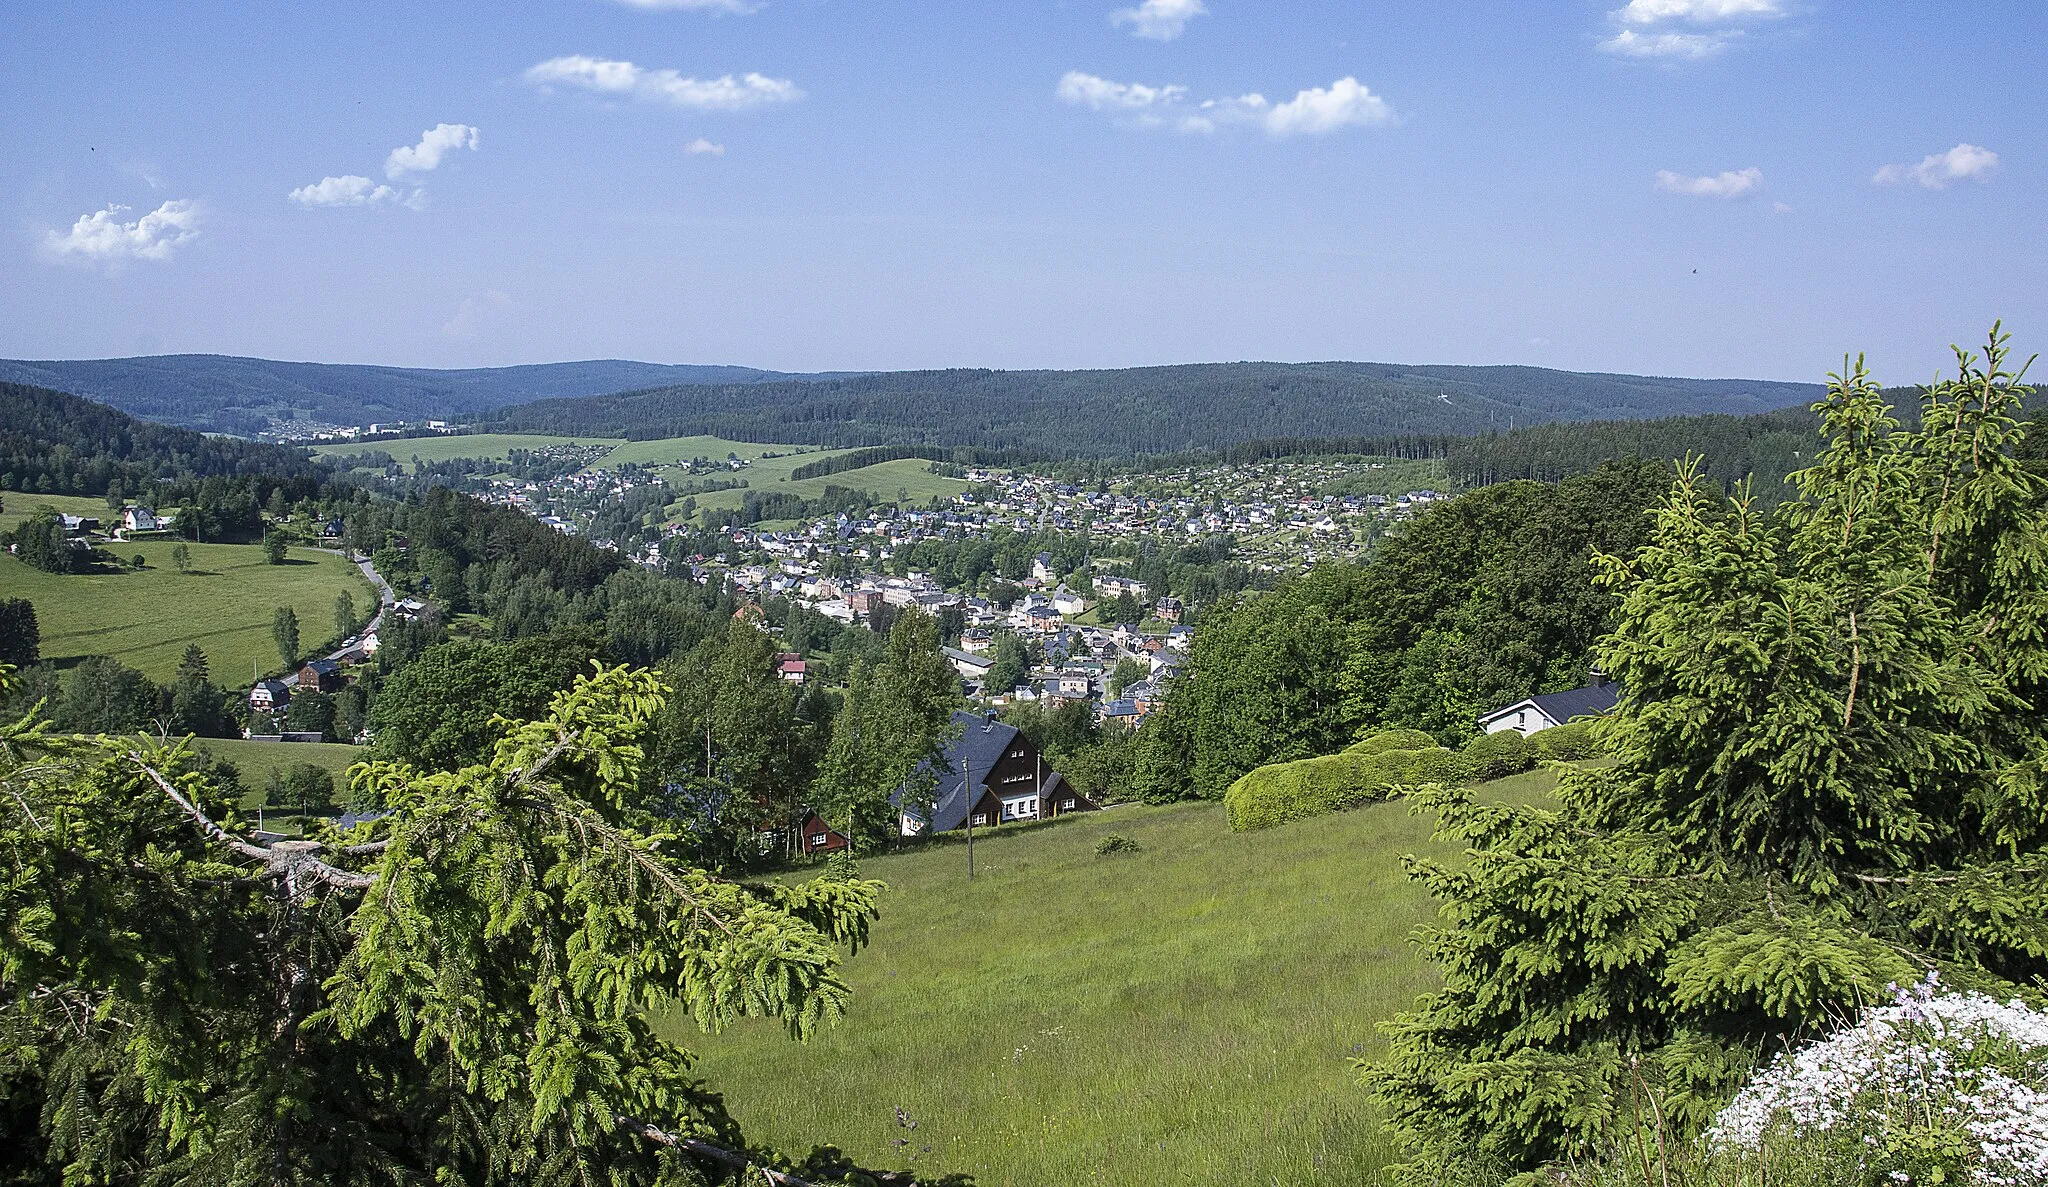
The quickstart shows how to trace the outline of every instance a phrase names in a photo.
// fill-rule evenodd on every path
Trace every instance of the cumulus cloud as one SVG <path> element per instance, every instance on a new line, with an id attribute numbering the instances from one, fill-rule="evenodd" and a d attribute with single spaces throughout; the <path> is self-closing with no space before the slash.
<path id="1" fill-rule="evenodd" d="M 478 128 L 464 124 L 441 123 L 424 132 L 416 145 L 399 147 L 391 151 L 385 162 L 386 177 L 395 180 L 414 172 L 428 172 L 436 169 L 448 152 L 463 148 L 475 150 L 477 146 Z"/>
<path id="2" fill-rule="evenodd" d="M 1752 24 L 1785 16 L 1784 0 L 1633 0 L 1607 14 L 1619 31 L 1598 45 L 1605 52 L 1634 58 L 1702 59 L 1716 55 L 1738 41 Z M 1680 26 L 1687 31 L 1674 31 L 1672 26 Z"/>
<path id="3" fill-rule="evenodd" d="M 1996 152 L 1968 143 L 1960 143 L 1945 152 L 1929 155 L 1915 165 L 1886 164 L 1876 172 L 1872 180 L 1879 185 L 1897 185 L 1915 183 L 1927 189 L 1943 189 L 1956 180 L 1972 180 L 1987 184 L 1999 167 L 2000 159 Z"/>
<path id="4" fill-rule="evenodd" d="M 750 13 L 757 10 L 761 5 L 742 0 L 617 0 L 627 7 L 650 11 L 669 10 L 719 12 L 741 14 Z"/>
<path id="5" fill-rule="evenodd" d="M 307 208 L 378 205 L 405 202 L 407 197 L 393 186 L 376 183 L 367 177 L 356 175 L 327 176 L 320 181 L 289 191 L 289 200 Z"/>
<path id="6" fill-rule="evenodd" d="M 1696 176 L 1683 175 L 1669 170 L 1660 170 L 1656 175 L 1656 187 L 1666 192 L 1691 196 L 1723 198 L 1737 198 L 1753 192 L 1763 184 L 1763 174 L 1759 168 L 1751 167 L 1737 171 L 1724 171 L 1716 175 Z"/>
<path id="7" fill-rule="evenodd" d="M 1077 71 L 1069 71 L 1060 81 L 1055 94 L 1063 101 L 1101 111 L 1138 111 L 1175 104 L 1185 97 L 1187 88 L 1180 86 L 1153 87 L 1142 84 L 1119 83 Z"/>
<path id="8" fill-rule="evenodd" d="M 1055 93 L 1062 101 L 1094 110 L 1123 114 L 1137 127 L 1169 127 L 1185 133 L 1209 133 L 1228 126 L 1256 126 L 1275 138 L 1327 134 L 1347 127 L 1380 125 L 1394 121 L 1395 113 L 1383 99 L 1353 77 L 1342 78 L 1325 87 L 1302 89 L 1291 99 L 1276 104 L 1257 92 L 1236 97 L 1204 100 L 1191 106 L 1185 103 L 1189 89 L 1180 85 L 1158 86 L 1114 82 L 1074 70 L 1063 77 Z"/>
<path id="9" fill-rule="evenodd" d="M 170 260 L 174 250 L 197 236 L 200 219 L 197 203 L 189 200 L 171 200 L 130 222 L 119 217 L 130 208 L 113 204 L 97 212 L 80 216 L 67 231 L 46 231 L 45 248 L 52 256 L 117 264 L 128 259 Z"/>
<path id="10" fill-rule="evenodd" d="M 1120 26 L 1129 25 L 1134 36 L 1164 41 L 1176 39 L 1183 34 L 1189 22 L 1208 11 L 1202 0 L 1143 0 L 1134 7 L 1116 10 L 1110 14 L 1111 23 Z"/>
<path id="11" fill-rule="evenodd" d="M 684 152 L 689 155 L 706 155 L 723 156 L 726 150 L 722 144 L 715 143 L 703 137 L 699 137 L 685 146 Z"/>
<path id="12" fill-rule="evenodd" d="M 566 86 L 597 93 L 627 97 L 694 110 L 735 111 L 801 100 L 805 93 L 790 80 L 773 78 L 751 72 L 736 77 L 731 74 L 712 79 L 687 78 L 674 69 L 646 69 L 627 61 L 601 59 L 583 55 L 567 55 L 538 63 L 525 73 L 526 82 L 541 87 Z"/>
<path id="13" fill-rule="evenodd" d="M 1625 24 L 1650 25 L 1668 21 L 1686 21 L 1703 24 L 1779 17 L 1785 12 L 1779 0 L 1630 0 L 1629 4 L 1611 14 Z"/>

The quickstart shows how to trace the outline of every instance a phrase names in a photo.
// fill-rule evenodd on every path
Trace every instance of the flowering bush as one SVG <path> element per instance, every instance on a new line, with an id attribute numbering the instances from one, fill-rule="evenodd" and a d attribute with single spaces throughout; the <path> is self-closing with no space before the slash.
<path id="1" fill-rule="evenodd" d="M 2048 1183 L 2048 1016 L 2016 1001 L 2000 1003 L 1978 993 L 1940 993 L 1934 974 L 1889 1005 L 1866 1010 L 1858 1022 L 1817 1043 L 1781 1055 L 1719 1113 L 1706 1138 L 1711 1157 L 1772 1163 L 1789 1154 L 1803 1162 L 1826 1160 L 1841 1176 L 1836 1180 L 1886 1187 L 1892 1184 L 1982 1184 L 1988 1187 L 2035 1187 Z"/>

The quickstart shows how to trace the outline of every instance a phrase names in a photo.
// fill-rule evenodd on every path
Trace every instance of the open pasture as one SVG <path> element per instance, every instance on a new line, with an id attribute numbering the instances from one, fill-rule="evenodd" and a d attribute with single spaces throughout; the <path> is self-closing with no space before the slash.
<path id="1" fill-rule="evenodd" d="M 685 1020 L 670 1023 L 751 1134 L 774 1143 L 836 1142 L 865 1165 L 970 1174 L 981 1187 L 1051 1184 L 1352 1184 L 1370 1182 L 1396 1156 L 1350 1063 L 1382 1049 L 1375 1028 L 1435 983 L 1407 939 L 1436 907 L 1402 872 L 1401 854 L 1434 850 L 1430 820 L 1395 802 L 1248 834 L 1229 833 L 1220 803 L 1126 807 L 977 837 L 973 882 L 959 840 L 863 862 L 863 873 L 889 884 L 871 945 L 843 966 L 854 993 L 849 1017 L 805 1046 L 787 1040 L 778 1023 L 750 1021 L 709 1037 Z M 1555 779 L 1539 771 L 1492 785 L 1487 794 L 1522 799 L 1543 794 Z M 1140 852 L 1097 857 L 1094 844 L 1111 831 L 1137 840 Z M 897 1105 L 919 1123 L 914 1131 L 898 1126 Z"/>
<path id="2" fill-rule="evenodd" d="M 332 635 L 336 594 L 350 591 L 359 614 L 367 615 L 378 604 L 375 592 L 354 566 L 337 555 L 299 547 L 285 565 L 268 565 L 258 545 L 190 544 L 192 572 L 178 574 L 170 557 L 176 541 L 156 540 L 116 543 L 108 548 L 124 561 L 139 553 L 146 568 L 61 576 L 46 573 L 0 554 L 0 597 L 27 597 L 36 607 L 43 659 L 62 661 L 95 654 L 109 655 L 163 682 L 174 674 L 187 645 L 197 643 L 207 654 L 215 681 L 227 688 L 247 686 L 252 668 L 268 673 L 282 666 L 271 633 L 275 608 L 290 605 L 299 620 L 302 646 L 310 650 Z"/>

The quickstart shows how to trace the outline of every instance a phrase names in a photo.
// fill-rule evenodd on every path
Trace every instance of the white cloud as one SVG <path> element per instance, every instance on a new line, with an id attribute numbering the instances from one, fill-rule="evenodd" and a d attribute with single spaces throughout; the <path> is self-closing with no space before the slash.
<path id="1" fill-rule="evenodd" d="M 516 302 L 506 293 L 496 290 L 487 291 L 463 300 L 452 317 L 441 326 L 443 336 L 456 339 L 472 339 L 498 319 L 501 314 L 516 307 Z"/>
<path id="2" fill-rule="evenodd" d="M 1598 43 L 1602 51 L 1623 56 L 1641 58 L 1704 59 L 1722 52 L 1741 38 L 1750 24 L 1777 19 L 1787 15 L 1783 0 L 1629 0 L 1624 7 L 1610 11 L 1608 17 L 1619 29 L 1613 36 Z M 1689 27 L 1689 31 L 1672 31 L 1674 25 Z"/>
<path id="3" fill-rule="evenodd" d="M 726 150 L 722 144 L 715 143 L 705 138 L 699 137 L 685 146 L 684 152 L 689 155 L 706 155 L 723 156 Z"/>
<path id="4" fill-rule="evenodd" d="M 1897 185 L 1911 182 L 1930 189 L 1944 189 L 1953 181 L 1968 179 L 1987 184 L 1998 168 L 2001 160 L 1996 152 L 1968 143 L 1960 143 L 1946 152 L 1929 155 L 1916 165 L 1887 164 L 1879 169 L 1872 179 L 1878 185 Z"/>
<path id="5" fill-rule="evenodd" d="M 45 249 L 56 258 L 74 257 L 113 264 L 130 259 L 169 260 L 175 248 L 197 237 L 200 218 L 197 204 L 189 200 L 171 200 L 133 221 L 122 221 L 118 216 L 129 208 L 118 204 L 78 218 L 67 232 L 49 231 L 45 233 Z"/>
<path id="6" fill-rule="evenodd" d="M 741 0 L 617 0 L 625 6 L 649 11 L 671 10 L 719 12 L 745 14 L 758 10 L 760 5 Z"/>
<path id="7" fill-rule="evenodd" d="M 1185 97 L 1186 88 L 1182 86 L 1153 87 L 1142 84 L 1118 83 L 1078 71 L 1071 71 L 1061 78 L 1056 95 L 1067 103 L 1084 106 L 1099 111 L 1136 111 L 1173 104 Z"/>
<path id="8" fill-rule="evenodd" d="M 1209 133 L 1230 125 L 1258 126 L 1275 138 L 1325 134 L 1347 127 L 1391 123 L 1395 117 L 1390 105 L 1353 77 L 1341 78 L 1328 86 L 1301 90 L 1290 100 L 1276 104 L 1255 92 L 1232 98 L 1204 100 L 1191 108 L 1184 105 L 1188 88 L 1179 85 L 1157 86 L 1114 82 L 1074 70 L 1063 77 L 1056 91 L 1057 97 L 1070 104 L 1130 116 L 1135 127 L 1170 127 L 1186 133 Z"/>
<path id="9" fill-rule="evenodd" d="M 320 181 L 289 191 L 288 200 L 306 207 L 332 207 L 378 205 L 407 202 L 406 196 L 392 186 L 376 183 L 369 178 L 357 175 L 327 176 Z"/>
<path id="10" fill-rule="evenodd" d="M 776 79 L 752 72 L 736 77 L 730 74 L 714 79 L 689 78 L 672 69 L 645 69 L 630 62 L 595 58 L 584 55 L 567 55 L 539 63 L 525 73 L 526 82 L 540 87 L 569 86 L 597 93 L 629 97 L 695 110 L 734 111 L 800 100 L 805 93 L 788 79 Z"/>
<path id="11" fill-rule="evenodd" d="M 1699 33 L 1669 33 L 1642 34 L 1630 29 L 1624 29 L 1612 38 L 1598 44 L 1603 51 L 1629 57 L 1650 58 L 1669 57 L 1699 59 L 1710 57 L 1727 48 L 1740 34 L 1739 29 L 1711 34 Z"/>
<path id="12" fill-rule="evenodd" d="M 1262 121 L 1267 131 L 1275 136 L 1320 135 L 1351 126 L 1373 126 L 1391 122 L 1394 117 L 1392 110 L 1382 99 L 1351 76 L 1334 81 L 1329 87 L 1304 89 L 1293 99 L 1278 105 L 1263 114 Z"/>
<path id="13" fill-rule="evenodd" d="M 1785 12 L 1779 0 L 1631 0 L 1626 6 L 1610 15 L 1626 24 L 1647 25 L 1680 20 L 1703 24 L 1779 17 Z"/>
<path id="14" fill-rule="evenodd" d="M 466 148 L 473 150 L 477 148 L 478 128 L 463 124 L 441 123 L 423 133 L 418 145 L 397 147 L 388 155 L 385 165 L 386 177 L 395 180 L 410 172 L 428 172 L 437 168 L 445 154 L 455 149 Z"/>
<path id="15" fill-rule="evenodd" d="M 1736 198 L 1753 192 L 1763 184 L 1763 174 L 1759 168 L 1751 167 L 1737 171 L 1725 171 L 1716 175 L 1702 176 L 1687 176 L 1668 170 L 1660 170 L 1656 176 L 1656 188 L 1667 192 L 1691 196 L 1726 198 Z"/>
<path id="16" fill-rule="evenodd" d="M 1129 25 L 1134 36 L 1164 41 L 1179 38 L 1191 20 L 1208 12 L 1203 0 L 1143 0 L 1136 7 L 1115 10 L 1110 15 L 1111 22 L 1118 26 Z"/>

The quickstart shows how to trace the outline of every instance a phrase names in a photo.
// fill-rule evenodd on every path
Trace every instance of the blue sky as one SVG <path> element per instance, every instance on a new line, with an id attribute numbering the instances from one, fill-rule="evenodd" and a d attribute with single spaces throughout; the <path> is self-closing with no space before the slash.
<path id="1" fill-rule="evenodd" d="M 1829 0 L 1557 0 L 1547 3 L 1192 0 L 530 0 L 525 5 L 3 3 L 0 64 L 0 356 L 73 357 L 200 351 L 331 361 L 462 367 L 604 356 L 810 369 L 1111 366 L 1236 359 L 1515 362 L 1589 370 L 1814 379 L 1860 348 L 1890 381 L 1916 381 L 2002 316 L 2024 349 L 2048 344 L 2043 276 L 2048 137 L 2035 61 L 2048 21 L 2040 2 L 1882 4 Z"/>

